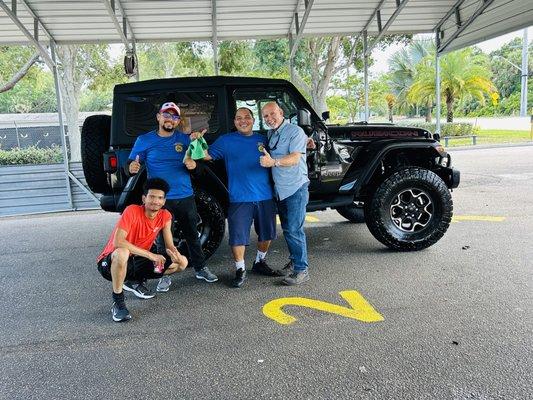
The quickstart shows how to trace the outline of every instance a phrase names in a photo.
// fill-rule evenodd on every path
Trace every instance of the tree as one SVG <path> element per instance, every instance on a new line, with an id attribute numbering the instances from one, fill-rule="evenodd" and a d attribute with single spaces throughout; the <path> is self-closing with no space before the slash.
<path id="1" fill-rule="evenodd" d="M 415 40 L 406 47 L 393 54 L 389 60 L 389 66 L 390 76 L 389 83 L 392 93 L 396 98 L 396 106 L 399 110 L 407 113 L 412 105 L 407 96 L 410 88 L 412 86 L 416 72 L 417 65 L 427 56 L 435 53 L 435 49 L 434 42 L 430 40 Z M 431 122 L 431 101 L 426 102 L 426 122 Z"/>
<path id="2" fill-rule="evenodd" d="M 80 95 L 83 88 L 87 87 L 92 79 L 101 74 L 107 73 L 109 69 L 108 61 L 109 57 L 107 45 L 63 45 L 57 47 L 58 61 L 58 69 L 59 85 L 62 98 L 65 118 L 68 129 L 68 134 L 70 149 L 70 161 L 81 161 L 80 142 L 80 134 L 78 122 L 80 105 Z"/>
<path id="3" fill-rule="evenodd" d="M 387 103 L 388 113 L 388 118 L 389 122 L 393 123 L 393 109 L 397 99 L 395 95 L 392 93 L 388 93 L 385 95 L 385 99 Z"/>
<path id="4" fill-rule="evenodd" d="M 0 87 L 2 87 L 0 99 L 0 113 L 53 112 L 55 107 L 55 100 L 53 82 L 49 73 L 43 70 L 43 63 L 38 57 L 34 50 L 31 46 L 0 46 Z"/>
<path id="5" fill-rule="evenodd" d="M 495 88 L 490 78 L 490 71 L 488 67 L 486 57 L 480 54 L 474 54 L 472 47 L 445 54 L 440 60 L 441 64 L 441 94 L 446 105 L 447 115 L 447 122 L 453 122 L 453 114 L 456 101 L 466 97 L 475 98 L 484 105 L 485 99 L 484 95 L 493 92 Z M 435 57 L 431 53 L 418 64 L 413 84 L 410 89 L 408 95 L 409 100 L 415 103 L 422 101 L 427 102 L 435 96 Z"/>
<path id="6" fill-rule="evenodd" d="M 185 76 L 202 76 L 213 74 L 213 68 L 212 57 L 206 55 L 208 44 L 204 42 L 179 42 L 175 43 L 158 43 L 142 44 L 138 45 L 138 52 L 141 80 L 160 78 L 167 78 Z"/>
<path id="7" fill-rule="evenodd" d="M 241 75 L 248 74 L 252 69 L 253 62 L 252 59 L 252 45 L 250 41 L 224 41 L 219 43 L 219 67 L 221 75 Z"/>

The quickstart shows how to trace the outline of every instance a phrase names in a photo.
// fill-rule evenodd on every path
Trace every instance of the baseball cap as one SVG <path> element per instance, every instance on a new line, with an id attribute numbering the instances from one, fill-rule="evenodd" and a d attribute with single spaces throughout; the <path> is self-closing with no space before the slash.
<path id="1" fill-rule="evenodd" d="M 161 113 L 169 110 L 173 110 L 177 113 L 178 117 L 180 114 L 180 110 L 178 106 L 175 103 L 171 102 L 165 102 L 161 107 L 159 111 Z"/>

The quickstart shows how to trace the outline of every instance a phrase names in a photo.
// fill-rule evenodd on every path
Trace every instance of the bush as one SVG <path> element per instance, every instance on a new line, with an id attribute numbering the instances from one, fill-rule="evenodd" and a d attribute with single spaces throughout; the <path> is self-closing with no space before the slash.
<path id="1" fill-rule="evenodd" d="M 450 136 L 460 136 L 471 135 L 475 134 L 475 130 L 472 123 L 441 123 L 441 137 Z M 404 125 L 425 129 L 433 133 L 435 132 L 436 127 L 436 123 L 416 122 L 411 123 L 407 123 Z"/>
<path id="2" fill-rule="evenodd" d="M 11 150 L 0 150 L 0 165 L 17 165 L 40 164 L 50 164 L 63 162 L 63 156 L 62 147 L 53 144 L 50 148 L 37 148 L 36 146 L 32 146 L 24 148 L 15 148 Z"/>

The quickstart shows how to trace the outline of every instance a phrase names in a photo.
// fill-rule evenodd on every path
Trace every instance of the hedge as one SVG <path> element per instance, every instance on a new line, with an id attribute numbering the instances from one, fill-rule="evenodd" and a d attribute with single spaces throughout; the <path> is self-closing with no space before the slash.
<path id="1" fill-rule="evenodd" d="M 23 148 L 16 148 L 9 150 L 0 150 L 0 165 L 11 165 L 46 164 L 60 163 L 63 162 L 63 156 L 62 147 L 53 144 L 51 147 L 45 148 L 38 148 L 34 146 Z"/>
<path id="2" fill-rule="evenodd" d="M 450 136 L 459 136 L 472 135 L 477 134 L 477 129 L 474 128 L 473 124 L 469 123 L 441 123 L 441 137 Z M 410 123 L 408 122 L 403 125 L 422 128 L 434 133 L 436 128 L 436 123 L 416 122 Z M 398 123 L 400 126 L 401 122 Z"/>

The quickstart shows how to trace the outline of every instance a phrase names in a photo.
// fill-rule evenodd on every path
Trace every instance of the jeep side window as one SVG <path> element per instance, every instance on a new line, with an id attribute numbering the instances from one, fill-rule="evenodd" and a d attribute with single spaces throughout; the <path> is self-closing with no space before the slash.
<path id="1" fill-rule="evenodd" d="M 216 136 L 220 127 L 217 104 L 218 99 L 216 94 L 211 92 L 198 92 L 169 92 L 153 94 L 149 94 L 145 96 L 130 96 L 125 99 L 124 127 L 127 135 L 135 137 L 157 128 L 157 123 L 155 117 L 160 107 L 164 102 L 171 101 L 177 104 L 180 109 L 181 115 L 180 125 L 178 129 L 186 133 L 207 128 L 206 140 L 209 140 L 209 136 Z"/>
<path id="2" fill-rule="evenodd" d="M 277 102 L 284 112 L 284 117 L 290 119 L 290 123 L 297 124 L 296 116 L 298 107 L 291 94 L 282 89 L 276 88 L 240 88 L 233 91 L 233 98 L 235 102 L 235 108 L 244 107 L 250 108 L 253 112 L 256 120 L 254 124 L 254 130 L 264 133 L 269 129 L 265 124 L 261 116 L 261 108 L 267 103 L 273 101 Z"/>

